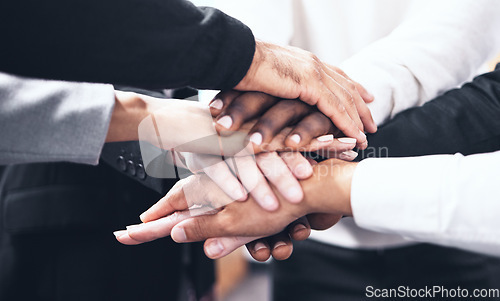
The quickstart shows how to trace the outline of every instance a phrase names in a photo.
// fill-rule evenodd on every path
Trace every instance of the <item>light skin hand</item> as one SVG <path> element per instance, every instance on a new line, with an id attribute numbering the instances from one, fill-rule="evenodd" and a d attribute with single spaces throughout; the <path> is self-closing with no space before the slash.
<path id="1" fill-rule="evenodd" d="M 350 184 L 356 163 L 329 160 L 315 166 L 315 174 L 309 179 L 301 182 L 306 196 L 304 201 L 298 204 L 292 204 L 288 202 L 280 202 L 282 207 L 279 211 L 262 213 L 262 210 L 250 202 L 230 204 L 214 215 L 196 217 L 182 222 L 172 229 L 172 236 L 174 240 L 181 242 L 202 240 L 212 237 L 235 236 L 266 236 L 273 235 L 281 231 L 288 225 L 300 217 L 312 213 L 331 213 L 341 215 L 352 215 L 350 205 Z"/>
<path id="2" fill-rule="evenodd" d="M 132 141 L 142 140 L 164 149 L 174 148 L 178 151 L 224 156 L 231 156 L 241 152 L 245 145 L 245 138 L 247 133 L 255 124 L 255 120 L 247 122 L 240 126 L 237 134 L 232 133 L 230 137 L 220 137 L 215 128 L 209 108 L 199 103 L 185 100 L 160 99 L 130 92 L 115 91 L 115 106 L 105 142 Z M 281 151 L 287 148 L 285 141 L 292 128 L 287 127 L 281 127 L 281 131 L 276 134 L 267 147 L 266 151 Z M 315 151 L 330 144 L 331 142 L 312 141 L 308 146 L 304 147 L 303 151 Z M 258 153 L 263 150 L 255 147 L 252 153 Z M 331 127 L 322 122 L 321 131 L 325 127 Z M 194 141 L 201 141 L 198 143 L 191 143 Z"/>
<path id="3" fill-rule="evenodd" d="M 156 111 L 160 108 L 165 108 L 166 102 L 169 107 L 174 104 L 177 114 L 174 116 L 159 116 L 165 120 L 171 120 L 175 122 L 175 117 L 181 115 L 186 117 L 193 116 L 200 116 L 200 112 L 201 107 L 195 103 L 175 100 L 175 101 L 159 99 L 128 92 L 121 92 L 117 91 L 117 102 L 110 127 L 107 141 L 115 141 L 136 140 L 139 138 L 133 135 L 137 130 L 137 124 L 151 113 Z M 290 169 L 295 177 L 302 179 L 307 178 L 310 174 L 308 168 L 303 169 L 305 159 L 299 153 L 281 153 L 282 159 Z M 280 177 L 278 173 L 273 173 L 272 169 L 268 169 L 267 174 L 277 174 L 272 182 L 282 194 L 286 194 L 287 189 L 289 192 L 294 185 L 299 186 L 295 183 L 288 183 L 288 185 L 280 185 L 279 180 L 283 183 L 296 181 L 294 177 L 287 177 L 293 180 L 288 182 L 286 177 Z M 208 135 L 209 133 L 200 134 L 198 127 L 193 134 L 197 137 L 204 135 Z M 282 147 L 280 142 L 273 142 L 274 147 Z M 182 115 L 182 109 L 187 108 L 184 115 Z M 184 127 L 183 130 L 189 131 L 189 127 Z M 287 136 L 282 134 L 281 140 Z M 169 110 L 165 110 L 162 112 L 169 112 Z M 264 157 L 269 156 L 267 153 Z M 176 144 L 182 143 L 178 141 Z"/>
<path id="4" fill-rule="evenodd" d="M 354 159 L 351 151 L 356 145 L 356 140 L 344 137 L 331 121 L 314 107 L 297 100 L 278 100 L 274 97 L 260 92 L 248 92 L 229 91 L 219 93 L 211 103 L 210 108 L 211 113 L 216 119 L 216 130 L 223 135 L 228 131 L 237 131 L 247 126 L 249 121 L 255 122 L 249 131 L 250 140 L 253 144 L 256 151 L 267 150 L 273 147 L 273 142 L 282 140 L 278 136 L 283 136 L 283 142 L 288 150 L 303 151 L 320 150 L 323 157 L 333 158 L 337 157 L 346 160 Z"/>
<path id="5" fill-rule="evenodd" d="M 217 155 L 222 155 L 218 139 L 218 135 L 213 125 L 213 120 L 208 109 L 200 103 L 184 100 L 160 99 L 130 92 L 115 91 L 115 104 L 105 142 L 130 141 L 146 141 L 162 149 L 169 149 L 183 146 L 183 151 Z M 207 137 L 212 140 L 205 140 L 201 143 L 190 143 Z"/>
<path id="6" fill-rule="evenodd" d="M 243 236 L 250 237 L 266 237 L 279 233 L 291 223 L 302 216 L 312 213 L 327 213 L 339 215 L 351 215 L 350 200 L 350 183 L 356 164 L 337 160 L 327 160 L 314 167 L 314 173 L 312 177 L 301 182 L 305 195 L 304 201 L 296 204 L 280 200 L 280 210 L 272 212 L 265 211 L 255 202 L 241 202 L 231 203 L 221 208 L 216 214 L 191 217 L 179 223 L 172 228 L 163 226 L 167 222 L 171 227 L 172 221 L 185 213 L 177 213 L 172 218 L 171 213 L 186 210 L 190 205 L 186 199 L 183 187 L 191 182 L 195 183 L 194 188 L 212 192 L 204 194 L 205 198 L 197 200 L 202 204 L 212 203 L 216 198 L 220 203 L 225 194 L 221 191 L 217 192 L 217 187 L 212 181 L 186 179 L 184 183 L 181 183 L 154 206 L 145 212 L 143 216 L 150 217 L 154 222 L 145 223 L 128 230 L 127 234 L 118 236 L 117 239 L 122 242 L 128 243 L 122 236 L 129 237 L 139 242 L 146 242 L 171 234 L 173 239 L 179 242 L 198 241 L 210 238 Z"/>
<path id="7" fill-rule="evenodd" d="M 276 260 L 285 260 L 289 258 L 293 252 L 293 240 L 299 241 L 307 239 L 311 233 L 311 228 L 315 230 L 324 230 L 329 228 L 336 224 L 342 217 L 342 215 L 336 214 L 314 213 L 303 217 L 289 225 L 286 230 L 282 232 L 280 236 L 281 240 L 277 242 L 273 237 L 269 238 L 267 237 L 254 240 L 245 244 L 249 253 L 255 260 L 263 262 L 268 260 L 271 256 Z M 218 246 L 222 245 L 224 251 L 217 256 L 208 257 L 215 259 L 222 257 L 241 247 L 243 243 L 249 241 L 247 237 L 233 237 L 229 238 L 213 238 L 206 240 L 205 254 L 209 254 L 208 246 Z M 311 165 L 313 166 L 318 163 L 311 160 Z"/>
<path id="8" fill-rule="evenodd" d="M 116 91 L 116 103 L 108 133 L 107 142 L 115 141 L 144 140 L 164 149 L 177 148 L 182 147 L 182 151 L 191 153 L 185 156 L 187 167 L 194 172 L 203 171 L 222 187 L 235 200 L 245 200 L 248 190 L 258 203 L 268 210 L 276 210 L 278 206 L 277 199 L 267 182 L 266 178 L 273 184 L 292 202 L 299 202 L 302 198 L 302 191 L 297 179 L 304 179 L 311 175 L 312 170 L 307 160 L 299 153 L 277 155 L 273 152 L 256 156 L 256 161 L 253 157 L 254 150 L 246 151 L 244 140 L 247 133 L 245 127 L 250 128 L 252 124 L 242 125 L 240 134 L 229 137 L 223 137 L 219 140 L 218 134 L 215 130 L 209 109 L 201 104 L 189 101 L 158 99 L 134 93 Z M 284 148 L 281 135 L 271 143 L 275 149 Z M 226 158 L 236 152 L 234 159 Z M 202 143 L 189 143 L 198 140 Z M 137 127 L 142 136 L 138 135 Z M 224 154 L 226 161 L 222 159 Z M 177 160 L 178 166 L 181 160 Z M 235 172 L 236 178 L 231 172 Z"/>
<path id="9" fill-rule="evenodd" d="M 311 228 L 317 230 L 322 230 L 327 229 L 334 225 L 340 220 L 342 216 L 337 214 L 310 214 L 295 221 L 279 234 L 264 238 L 254 237 L 242 237 L 244 236 L 211 238 L 205 241 L 204 247 L 207 257 L 214 259 L 221 258 L 231 253 L 245 244 L 249 253 L 255 260 L 263 262 L 268 260 L 271 256 L 276 260 L 285 260 L 289 258 L 293 251 L 293 245 L 292 240 L 298 241 L 307 239 L 311 232 Z M 190 212 L 184 211 L 171 215 L 167 218 L 149 222 L 159 230 L 149 238 L 168 236 L 172 228 L 178 223 L 191 217 Z M 120 242 L 127 245 L 135 245 L 143 243 L 130 237 L 126 229 L 121 231 L 116 231 L 115 234 Z M 129 231 L 133 232 L 134 226 L 128 227 Z"/>
<path id="10" fill-rule="evenodd" d="M 306 179 L 312 175 L 312 168 L 309 161 L 301 154 L 296 152 L 292 153 L 285 153 L 269 152 L 258 154 L 255 156 L 232 157 L 224 160 L 220 157 L 195 154 L 190 153 L 185 155 L 186 164 L 189 169 L 194 172 L 202 172 L 210 178 L 233 200 L 245 201 L 247 198 L 247 190 L 253 198 L 263 208 L 270 211 L 278 209 L 279 203 L 270 185 L 271 183 L 289 202 L 300 202 L 303 197 L 302 189 L 297 179 Z"/>
<path id="11" fill-rule="evenodd" d="M 246 75 L 234 89 L 242 91 L 260 91 L 278 97 L 286 99 L 299 99 L 310 105 L 317 106 L 319 110 L 332 120 L 336 127 L 348 137 L 355 138 L 359 148 L 364 149 L 367 145 L 363 122 L 367 122 L 365 130 L 372 131 L 377 129 L 368 110 L 358 111 L 358 106 L 362 105 L 361 98 L 355 84 L 340 74 L 334 69 L 320 61 L 317 57 L 306 51 L 293 47 L 284 47 L 257 41 L 256 48 L 253 61 Z"/>
<path id="12" fill-rule="evenodd" d="M 256 163 L 249 157 L 237 156 L 222 162 L 222 158 L 214 158 L 220 162 L 213 164 L 205 164 L 205 168 L 200 169 L 216 182 L 225 192 L 235 200 L 246 200 L 245 188 L 262 207 L 267 210 L 277 210 L 278 202 L 266 180 L 273 184 L 282 195 L 292 202 L 300 202 L 303 194 L 296 179 L 304 179 L 311 175 L 312 170 L 306 160 L 300 153 L 292 152 L 280 153 L 280 160 L 275 152 L 257 154 Z M 349 138 L 330 141 L 320 141 L 313 138 L 329 131 L 334 127 L 330 120 L 316 110 L 300 101 L 293 100 L 288 102 L 282 101 L 272 108 L 278 110 L 272 111 L 279 113 L 278 105 L 289 103 L 289 112 L 295 112 L 302 115 L 301 110 L 308 115 L 293 129 L 289 128 L 287 122 L 274 123 L 273 133 L 280 132 L 271 137 L 272 141 L 266 145 L 266 150 L 275 150 L 286 149 L 290 132 L 303 133 L 302 135 L 309 138 L 303 139 L 300 146 L 304 150 L 316 150 L 324 147 L 328 152 L 321 152 L 325 156 L 336 156 L 345 160 L 352 160 L 358 155 L 350 150 L 357 144 Z M 274 98 L 262 93 L 249 92 L 245 93 L 232 91 L 222 94 L 231 100 L 232 107 L 227 105 L 227 109 L 236 108 L 233 112 L 240 112 L 237 122 L 228 128 L 232 135 L 236 131 L 247 132 L 249 128 L 254 129 L 267 120 L 276 120 L 269 111 L 257 121 L 251 119 L 262 113 L 263 109 L 272 105 Z M 190 155 L 199 160 L 203 155 Z M 212 105 L 212 115 L 216 115 Z M 241 94 L 246 97 L 234 97 Z M 219 130 L 220 134 L 224 135 L 224 131 Z M 206 156 L 208 160 L 215 159 Z M 188 168 L 193 170 L 189 163 Z"/>

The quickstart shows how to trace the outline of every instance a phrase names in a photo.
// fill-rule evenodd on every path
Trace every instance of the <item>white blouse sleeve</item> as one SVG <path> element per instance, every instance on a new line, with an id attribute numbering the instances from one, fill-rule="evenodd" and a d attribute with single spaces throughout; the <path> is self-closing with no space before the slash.
<path id="1" fill-rule="evenodd" d="M 500 152 L 474 155 L 464 157 L 460 154 L 452 155 L 441 155 L 407 158 L 373 158 L 362 161 L 356 169 L 352 183 L 351 200 L 354 218 L 357 225 L 364 228 L 385 233 L 397 233 L 414 240 L 454 247 L 500 256 Z"/>

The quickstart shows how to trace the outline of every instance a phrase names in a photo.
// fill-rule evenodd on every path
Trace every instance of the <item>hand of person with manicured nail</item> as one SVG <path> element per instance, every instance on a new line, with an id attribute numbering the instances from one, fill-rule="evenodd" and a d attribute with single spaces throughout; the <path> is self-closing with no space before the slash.
<path id="1" fill-rule="evenodd" d="M 309 162 L 298 152 L 266 152 L 255 155 L 255 162 L 252 156 L 237 156 L 225 159 L 206 155 L 192 154 L 187 154 L 185 161 L 190 171 L 203 171 L 221 187 L 223 191 L 235 200 L 246 200 L 247 191 L 265 210 L 277 210 L 278 202 L 268 183 L 272 183 L 284 197 L 291 202 L 298 202 L 303 198 L 303 193 L 296 179 L 305 179 L 313 173 Z M 338 144 L 342 146 L 335 148 L 341 153 L 334 153 L 335 156 L 342 157 L 342 153 L 351 149 L 355 146 L 355 140 L 351 138 L 341 138 L 334 141 L 333 135 L 324 135 L 316 139 L 311 138 L 311 142 L 303 147 L 304 150 L 313 151 L 319 148 Z M 292 129 L 284 125 L 279 127 L 280 133 L 274 136 L 265 149 L 269 150 L 281 150 L 286 149 L 285 143 Z M 255 127 L 255 121 L 249 121 L 245 118 L 233 128 L 231 132 L 234 136 L 235 131 L 247 132 L 249 128 Z M 331 121 L 323 117 L 316 127 L 318 131 L 326 132 L 332 126 Z M 258 97 L 263 105 L 270 98 L 266 95 L 261 93 L 253 93 L 254 97 Z M 299 101 L 292 101 L 292 106 L 303 108 L 308 106 Z M 326 155 L 322 151 L 321 155 L 332 156 L 333 151 Z M 223 135 L 222 140 L 229 138 Z M 201 168 L 196 168 L 196 165 L 201 165 Z M 204 164 L 207 160 L 211 164 Z M 319 113 L 314 109 L 314 113 Z M 346 158 L 352 160 L 355 156 L 351 158 Z"/>
<path id="2" fill-rule="evenodd" d="M 272 143 L 278 135 L 283 135 L 284 129 L 289 129 L 284 138 L 284 143 L 288 150 L 308 151 L 312 148 L 322 150 L 323 157 L 337 157 L 342 153 L 353 149 L 357 143 L 357 139 L 344 137 L 331 121 L 315 107 L 306 104 L 298 100 L 279 100 L 272 96 L 259 92 L 248 92 L 229 91 L 219 93 L 210 104 L 210 110 L 216 121 L 216 129 L 222 136 L 227 135 L 243 128 L 251 122 L 255 124 L 248 130 L 249 142 L 252 142 L 256 151 L 270 151 Z"/>
<path id="3" fill-rule="evenodd" d="M 184 180 L 170 191 L 169 194 L 148 210 L 141 217 L 145 223 L 129 229 L 126 234 L 121 233 L 117 238 L 120 242 L 128 243 L 131 238 L 135 243 L 149 241 L 172 234 L 174 241 L 183 242 L 204 240 L 209 238 L 242 236 L 255 239 L 255 238 L 274 235 L 282 231 L 291 223 L 303 216 L 313 213 L 319 213 L 334 214 L 338 217 L 345 215 L 352 215 L 350 204 L 350 189 L 353 173 L 357 164 L 334 159 L 323 162 L 315 166 L 313 176 L 301 182 L 305 197 L 301 203 L 291 203 L 286 201 L 278 194 L 280 202 L 280 209 L 272 212 L 265 211 L 255 202 L 232 202 L 223 206 L 226 196 L 217 185 L 204 176 L 193 176 Z M 218 209 L 209 215 L 193 216 L 186 210 L 194 204 Z M 194 200 L 188 200 L 188 191 L 199 191 L 199 197 Z M 179 223 L 172 228 L 171 224 Z"/>
<path id="4" fill-rule="evenodd" d="M 279 46 L 256 40 L 256 47 L 252 63 L 246 75 L 234 89 L 241 91 L 260 91 L 278 97 L 286 99 L 299 99 L 307 104 L 315 106 L 335 124 L 345 135 L 356 139 L 359 148 L 366 148 L 366 136 L 363 132 L 365 128 L 369 132 L 376 131 L 376 126 L 369 111 L 358 90 L 360 86 L 356 84 L 337 68 L 325 64 L 311 53 L 295 47 Z M 374 99 L 367 93 L 360 92 L 366 95 L 368 99 Z"/>

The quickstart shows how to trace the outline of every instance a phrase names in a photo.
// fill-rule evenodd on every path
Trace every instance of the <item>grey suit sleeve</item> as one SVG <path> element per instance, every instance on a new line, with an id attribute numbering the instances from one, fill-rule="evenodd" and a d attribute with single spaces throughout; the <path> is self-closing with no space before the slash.
<path id="1" fill-rule="evenodd" d="M 0 164 L 66 161 L 89 164 L 97 164 L 106 136 L 114 104 L 114 88 L 109 85 L 52 81 L 23 78 L 0 73 Z"/>

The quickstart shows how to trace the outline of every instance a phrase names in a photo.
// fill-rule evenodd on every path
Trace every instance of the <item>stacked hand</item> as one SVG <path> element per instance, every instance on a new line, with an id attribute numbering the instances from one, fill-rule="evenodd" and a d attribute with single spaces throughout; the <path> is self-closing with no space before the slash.
<path id="1" fill-rule="evenodd" d="M 191 191 L 213 191 L 209 183 L 216 184 L 228 199 L 217 197 L 218 203 L 208 202 L 211 208 L 226 208 L 234 200 L 245 200 L 247 192 L 263 209 L 271 211 L 278 209 L 280 199 L 285 198 L 291 204 L 301 203 L 304 194 L 297 180 L 307 179 L 313 173 L 309 162 L 299 152 L 281 152 L 286 150 L 315 151 L 321 150 L 324 157 L 335 157 L 351 161 L 358 155 L 351 150 L 356 146 L 362 148 L 366 147 L 364 134 L 357 133 L 358 140 L 346 137 L 339 127 L 352 134 L 342 113 L 358 117 L 352 121 L 362 130 L 366 127 L 370 132 L 376 131 L 376 127 L 365 103 L 374 99 L 358 84 L 354 83 L 340 70 L 322 64 L 313 57 L 313 61 L 322 67 L 324 85 L 338 93 L 326 94 L 337 101 L 336 105 L 324 105 L 324 96 L 314 102 L 314 94 L 298 94 L 302 101 L 291 99 L 279 99 L 263 93 L 230 91 L 219 94 L 210 106 L 210 114 L 216 118 L 215 128 L 221 137 L 222 150 L 217 143 L 209 143 L 210 147 L 203 146 L 196 149 L 183 149 L 192 152 L 183 155 L 184 162 L 192 171 L 201 171 L 214 182 L 196 180 L 200 187 L 193 186 L 193 180 L 179 182 L 180 187 L 174 188 L 169 194 L 181 191 L 185 192 L 188 185 Z M 213 258 L 222 256 L 247 242 L 251 254 L 258 260 L 267 260 L 272 250 L 272 255 L 279 259 L 287 258 L 291 252 L 290 236 L 295 239 L 304 239 L 309 236 L 310 228 L 323 229 L 330 227 L 340 219 L 340 214 L 315 214 L 291 220 L 286 231 L 262 240 L 255 240 L 261 236 L 249 236 L 243 233 L 239 236 L 223 237 L 207 241 L 207 255 Z M 163 224 L 163 230 L 151 237 L 156 238 L 168 235 L 173 225 L 189 217 L 195 212 L 183 211 L 196 204 L 193 200 L 199 200 L 201 196 L 189 197 L 185 197 L 185 207 L 170 207 L 165 211 L 165 198 L 147 212 L 161 212 L 161 215 L 145 213 L 140 218 L 151 227 L 158 224 L 159 219 L 175 211 L 174 215 L 167 218 L 170 225 Z M 171 109 L 155 109 L 154 120 L 155 135 L 148 137 L 159 141 L 158 146 L 168 148 L 195 138 L 191 135 L 183 136 L 180 141 L 171 141 L 170 135 L 165 136 L 158 133 L 158 129 L 169 128 L 172 124 Z M 196 136 L 201 137 L 211 135 L 215 136 L 209 120 L 191 103 L 181 125 L 174 125 L 183 133 L 193 123 L 188 120 L 196 120 Z M 256 153 L 263 152 L 255 157 L 234 153 L 224 148 L 224 139 L 236 131 L 247 133 Z M 118 239 L 124 243 L 133 244 L 149 241 L 130 228 L 128 232 L 117 232 Z M 209 245 L 222 246 L 223 252 L 210 252 Z M 286 89 L 279 93 L 271 89 L 273 95 L 295 95 Z M 245 78 L 236 88 L 243 90 L 253 86 L 245 86 Z M 263 81 L 260 90 L 270 89 L 269 82 Z M 348 100 L 350 111 L 342 107 L 342 100 Z M 177 105 L 176 115 L 182 109 L 182 105 Z M 339 82 L 348 88 L 339 89 Z M 205 214 L 207 210 L 198 210 L 200 214 Z M 343 97 L 337 97 L 342 90 Z M 331 118 L 326 118 L 325 111 Z"/>
<path id="2" fill-rule="evenodd" d="M 205 175 L 195 175 L 180 181 L 168 194 L 141 216 L 145 223 L 133 226 L 116 236 L 119 241 L 126 244 L 135 244 L 149 241 L 170 235 L 176 242 L 185 242 L 207 240 L 205 244 L 205 252 L 212 258 L 220 257 L 234 250 L 236 241 L 240 245 L 255 239 L 279 234 L 291 224 L 303 216 L 320 213 L 329 214 L 328 218 L 318 216 L 313 218 L 319 223 L 327 223 L 321 226 L 331 226 L 342 216 L 351 215 L 350 201 L 350 192 L 351 180 L 356 164 L 334 159 L 330 159 L 314 166 L 313 176 L 306 180 L 301 181 L 301 185 L 304 190 L 304 200 L 299 203 L 292 203 L 285 200 L 277 193 L 280 203 L 280 210 L 271 212 L 263 209 L 255 202 L 251 198 L 245 202 L 228 202 L 228 196 L 212 181 Z M 208 215 L 197 216 L 187 209 L 194 204 L 185 196 L 187 190 L 199 192 L 196 205 L 217 208 L 219 204 L 228 203 Z M 255 250 L 256 242 L 250 250 L 259 260 L 268 255 L 268 250 Z M 308 233 L 303 233 L 296 236 L 301 236 Z M 278 235 L 274 240 L 280 240 Z"/>
<path id="3" fill-rule="evenodd" d="M 359 148 L 364 149 L 367 145 L 366 137 L 363 131 L 376 132 L 376 126 L 364 101 L 374 100 L 372 96 L 358 84 L 354 83 L 347 75 L 337 68 L 328 65 L 320 61 L 314 54 L 295 47 L 284 47 L 257 41 L 253 62 L 247 74 L 234 89 L 242 91 L 259 91 L 285 99 L 299 99 L 310 105 L 314 105 L 326 116 L 331 119 L 335 126 L 348 137 L 355 138 Z"/>

